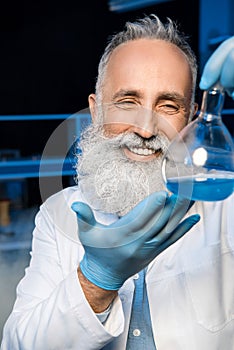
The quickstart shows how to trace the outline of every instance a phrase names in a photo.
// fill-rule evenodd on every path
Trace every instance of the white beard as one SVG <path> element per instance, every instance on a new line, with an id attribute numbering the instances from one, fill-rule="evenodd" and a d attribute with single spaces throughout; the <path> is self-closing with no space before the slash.
<path id="1" fill-rule="evenodd" d="M 108 213 L 114 213 L 120 216 L 124 215 L 128 212 L 139 202 L 151 193 L 165 189 L 161 173 L 161 164 L 163 155 L 168 147 L 169 141 L 167 137 L 159 133 L 152 141 L 144 139 L 132 133 L 121 134 L 115 137 L 107 138 L 103 133 L 103 127 L 92 123 L 82 135 L 78 148 L 82 151 L 77 156 L 78 160 L 76 168 L 77 172 L 77 180 L 87 202 L 93 209 Z M 146 147 L 154 149 L 161 149 L 162 153 L 160 156 L 148 162 L 138 162 L 130 160 L 125 156 L 122 148 L 126 145 L 130 147 L 141 147 L 143 142 Z"/>

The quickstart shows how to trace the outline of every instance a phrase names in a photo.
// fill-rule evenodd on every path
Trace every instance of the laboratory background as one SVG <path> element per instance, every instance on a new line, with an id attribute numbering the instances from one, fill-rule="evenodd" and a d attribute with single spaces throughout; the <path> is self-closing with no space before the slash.
<path id="1" fill-rule="evenodd" d="M 2 328 L 12 308 L 15 298 L 16 286 L 25 273 L 25 269 L 29 262 L 34 219 L 40 205 L 49 196 L 65 187 L 75 184 L 74 179 L 75 143 L 84 127 L 91 121 L 88 108 L 88 95 L 94 91 L 98 63 L 110 34 L 119 31 L 127 20 L 134 20 L 145 14 L 156 13 L 162 20 L 169 17 L 177 21 L 181 30 L 188 35 L 190 43 L 198 59 L 200 75 L 206 61 L 221 42 L 234 34 L 234 0 L 124 0 L 28 1 L 12 1 L 2 2 L 0 6 L 1 47 L 0 62 L 0 244 L 0 341 L 2 336 Z M 234 138 L 234 101 L 226 96 L 222 115 L 223 121 Z M 201 102 L 202 93 L 197 89 L 197 102 Z"/>

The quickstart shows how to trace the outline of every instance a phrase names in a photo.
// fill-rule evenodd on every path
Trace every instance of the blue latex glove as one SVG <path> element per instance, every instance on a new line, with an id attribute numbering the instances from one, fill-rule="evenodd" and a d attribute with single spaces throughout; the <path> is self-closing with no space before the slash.
<path id="1" fill-rule="evenodd" d="M 72 203 L 72 208 L 77 214 L 79 233 L 79 237 L 85 251 L 84 257 L 80 264 L 80 268 L 84 276 L 94 284 L 106 290 L 118 290 L 127 279 L 147 266 L 153 259 L 187 232 L 195 224 L 200 220 L 199 215 L 193 215 L 180 222 L 192 203 L 187 200 L 178 199 L 175 195 L 168 197 L 167 193 L 163 191 L 154 193 L 141 202 L 127 214 L 109 226 L 102 225 L 95 220 L 93 213 L 89 206 L 83 203 L 78 202 Z"/>
<path id="2" fill-rule="evenodd" d="M 234 99 L 234 36 L 233 36 L 222 43 L 215 51 L 211 56 L 207 62 L 204 68 L 199 86 L 202 90 L 206 90 L 210 88 L 217 82 L 219 81 L 220 83 L 225 89 L 230 96 Z"/>

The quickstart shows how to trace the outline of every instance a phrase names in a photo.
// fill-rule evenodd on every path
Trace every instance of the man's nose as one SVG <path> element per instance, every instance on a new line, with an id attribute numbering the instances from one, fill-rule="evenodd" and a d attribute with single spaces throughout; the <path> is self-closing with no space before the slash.
<path id="1" fill-rule="evenodd" d="M 156 114 L 153 110 L 142 109 L 142 110 L 138 112 L 138 114 L 133 123 L 130 129 L 132 129 L 130 131 L 139 135 L 144 138 L 150 138 L 153 136 L 157 135 L 158 131 L 158 119 Z"/>

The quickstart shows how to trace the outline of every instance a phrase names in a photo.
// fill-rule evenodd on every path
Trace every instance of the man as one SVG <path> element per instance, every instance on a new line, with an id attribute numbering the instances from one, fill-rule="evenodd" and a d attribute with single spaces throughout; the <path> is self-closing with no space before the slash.
<path id="1" fill-rule="evenodd" d="M 100 62 L 96 93 L 89 96 L 89 102 L 93 123 L 83 135 L 80 145 L 82 152 L 77 165 L 78 185 L 64 190 L 48 199 L 41 207 L 36 219 L 33 241 L 31 263 L 17 289 L 17 298 L 14 308 L 5 326 L 2 349 L 83 349 L 160 349 L 164 350 L 191 349 L 232 349 L 234 345 L 234 284 L 231 278 L 234 266 L 234 241 L 232 216 L 234 200 L 233 195 L 223 202 L 209 203 L 190 203 L 166 192 L 161 177 L 161 160 L 169 142 L 189 121 L 197 110 L 194 100 L 197 67 L 193 53 L 171 21 L 164 25 L 153 15 L 134 23 L 128 23 L 124 31 L 114 36 L 108 45 Z M 140 297 L 133 288 L 144 272 L 146 289 L 142 284 Z M 135 309 L 139 313 L 136 320 L 134 315 Z"/>

